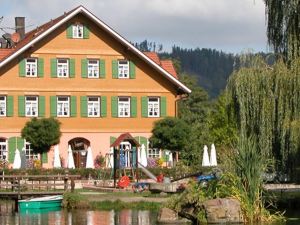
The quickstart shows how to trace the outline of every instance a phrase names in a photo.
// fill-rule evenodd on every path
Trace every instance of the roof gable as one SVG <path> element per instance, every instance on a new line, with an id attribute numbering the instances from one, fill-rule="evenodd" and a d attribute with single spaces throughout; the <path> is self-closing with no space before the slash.
<path id="1" fill-rule="evenodd" d="M 24 39 L 19 43 L 16 46 L 8 55 L 4 56 L 0 62 L 0 68 L 2 67 L 36 43 L 45 37 L 60 26 L 62 25 L 79 13 L 83 14 L 93 21 L 96 24 L 106 31 L 122 44 L 127 47 L 127 49 L 143 60 L 158 72 L 164 76 L 172 83 L 179 88 L 182 92 L 186 93 L 190 93 L 192 91 L 182 83 L 167 70 L 148 57 L 135 47 L 128 41 L 124 38 L 102 21 L 84 7 L 80 6 L 51 21 L 30 32 L 26 34 Z"/>

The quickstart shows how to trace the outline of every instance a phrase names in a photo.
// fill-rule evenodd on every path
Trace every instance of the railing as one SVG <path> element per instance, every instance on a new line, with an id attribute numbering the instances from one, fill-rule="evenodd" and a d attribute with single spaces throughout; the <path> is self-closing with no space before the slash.
<path id="1" fill-rule="evenodd" d="M 75 185 L 75 179 L 78 179 L 82 176 L 78 175 L 2 175 L 0 178 L 0 196 L 7 195 L 16 195 L 20 198 L 21 195 L 30 194 L 37 194 L 35 195 L 41 194 L 41 195 L 46 193 L 49 194 L 53 193 L 64 192 L 68 190 L 74 191 Z"/>

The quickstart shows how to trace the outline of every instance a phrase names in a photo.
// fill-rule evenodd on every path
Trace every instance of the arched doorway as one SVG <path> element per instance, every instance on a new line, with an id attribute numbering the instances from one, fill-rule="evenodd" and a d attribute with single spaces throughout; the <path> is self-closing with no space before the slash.
<path id="1" fill-rule="evenodd" d="M 86 164 L 87 150 L 90 145 L 90 141 L 84 138 L 78 137 L 79 138 L 74 138 L 69 141 L 68 143 L 71 147 L 73 154 L 75 166 L 77 168 L 85 168 L 86 166 Z"/>

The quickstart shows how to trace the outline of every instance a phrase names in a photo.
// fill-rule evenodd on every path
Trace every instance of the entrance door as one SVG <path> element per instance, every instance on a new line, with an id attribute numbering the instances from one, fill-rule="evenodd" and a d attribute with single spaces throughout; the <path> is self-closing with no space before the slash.
<path id="1" fill-rule="evenodd" d="M 121 142 L 120 145 L 120 150 L 123 150 L 124 157 L 125 163 L 124 161 L 125 168 L 127 168 L 131 167 L 132 154 L 131 145 L 130 143 L 126 141 L 127 142 Z"/>
<path id="2" fill-rule="evenodd" d="M 73 151 L 74 163 L 76 168 L 84 168 L 86 167 L 87 149 L 90 145 L 90 143 L 87 139 L 83 138 L 75 138 L 71 140 L 70 140 L 68 144 L 71 145 L 72 153 Z"/>

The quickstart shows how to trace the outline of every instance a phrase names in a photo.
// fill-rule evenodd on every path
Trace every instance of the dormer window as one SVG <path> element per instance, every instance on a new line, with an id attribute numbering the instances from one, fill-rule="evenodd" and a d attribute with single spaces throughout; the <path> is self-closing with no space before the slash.
<path id="1" fill-rule="evenodd" d="M 72 30 L 73 38 L 81 38 L 82 40 L 83 36 L 83 25 L 81 24 L 75 24 L 72 26 Z"/>

